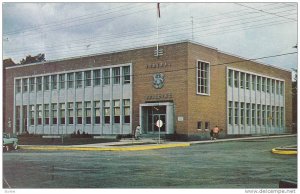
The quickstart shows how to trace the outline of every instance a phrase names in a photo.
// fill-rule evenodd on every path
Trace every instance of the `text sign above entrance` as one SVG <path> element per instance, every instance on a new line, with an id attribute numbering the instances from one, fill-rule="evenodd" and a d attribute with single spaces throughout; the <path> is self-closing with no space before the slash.
<path id="1" fill-rule="evenodd" d="M 161 127 L 163 126 L 163 121 L 161 120 L 157 120 L 156 125 L 156 126 L 160 128 Z"/>

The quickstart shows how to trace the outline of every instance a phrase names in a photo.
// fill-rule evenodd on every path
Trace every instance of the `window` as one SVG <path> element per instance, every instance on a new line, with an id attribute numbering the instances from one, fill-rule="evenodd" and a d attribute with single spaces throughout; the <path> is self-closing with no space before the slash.
<path id="1" fill-rule="evenodd" d="M 87 102 L 85 102 L 85 124 L 91 124 L 91 102 L 89 101 Z"/>
<path id="2" fill-rule="evenodd" d="M 51 76 L 45 76 L 44 79 L 44 90 L 46 91 L 50 89 L 50 78 L 49 77 Z"/>
<path id="3" fill-rule="evenodd" d="M 197 68 L 197 94 L 209 94 L 209 78 L 210 70 L 209 63 L 203 62 L 202 61 L 198 61 Z"/>
<path id="4" fill-rule="evenodd" d="M 20 129 L 20 113 L 21 107 L 20 106 L 16 106 L 15 109 L 16 113 L 15 111 L 16 123 L 16 129 L 19 133 Z"/>
<path id="5" fill-rule="evenodd" d="M 92 82 L 91 71 L 85 71 L 84 74 L 85 83 L 85 87 L 87 87 L 91 86 Z"/>
<path id="6" fill-rule="evenodd" d="M 130 84 L 130 66 L 124 66 L 123 69 L 123 83 L 126 84 Z"/>
<path id="7" fill-rule="evenodd" d="M 264 105 L 262 105 L 262 125 L 265 126 L 266 124 L 265 119 L 266 121 L 266 114 L 265 116 L 266 112 L 266 106 Z"/>
<path id="8" fill-rule="evenodd" d="M 82 102 L 76 102 L 76 112 L 77 124 L 82 124 Z"/>
<path id="9" fill-rule="evenodd" d="M 202 121 L 198 121 L 197 124 L 197 129 L 202 129 Z"/>
<path id="10" fill-rule="evenodd" d="M 276 80 L 276 94 L 279 94 L 279 81 Z"/>
<path id="11" fill-rule="evenodd" d="M 229 70 L 228 73 L 228 84 L 231 88 L 232 86 L 233 72 L 233 71 L 234 70 Z"/>
<path id="12" fill-rule="evenodd" d="M 37 91 L 42 91 L 42 77 L 37 77 L 36 80 L 36 84 L 37 86 L 36 85 Z"/>
<path id="13" fill-rule="evenodd" d="M 234 72 L 234 87 L 237 88 L 238 88 L 238 87 L 239 78 L 238 80 L 239 72 L 235 71 Z"/>
<path id="14" fill-rule="evenodd" d="M 67 112 L 68 120 L 69 125 L 70 124 L 74 124 L 74 103 L 72 102 L 68 102 L 68 106 L 67 104 L 68 108 L 68 114 Z"/>
<path id="15" fill-rule="evenodd" d="M 65 87 L 65 74 L 60 74 L 59 77 L 59 87 L 60 89 L 64 89 Z"/>
<path id="16" fill-rule="evenodd" d="M 57 124 L 57 104 L 56 103 L 52 103 L 51 106 L 52 116 L 51 114 L 52 118 L 52 124 Z"/>
<path id="17" fill-rule="evenodd" d="M 245 107 L 244 108 L 245 104 L 246 103 L 242 102 L 240 104 L 240 119 L 241 125 L 244 125 L 244 117 L 245 109 L 244 111 Z"/>
<path id="18" fill-rule="evenodd" d="M 284 82 L 282 80 L 280 83 L 280 95 L 283 95 L 284 87 Z"/>
<path id="19" fill-rule="evenodd" d="M 270 93 L 270 81 L 272 81 L 268 78 L 267 77 L 267 81 L 266 92 L 269 93 Z"/>
<path id="20" fill-rule="evenodd" d="M 205 122 L 205 129 L 209 129 L 210 127 L 210 123 L 209 122 Z"/>
<path id="21" fill-rule="evenodd" d="M 50 116 L 49 111 L 49 104 L 44 104 L 44 123 L 45 125 L 49 125 L 49 120 Z"/>
<path id="22" fill-rule="evenodd" d="M 246 103 L 246 125 L 248 125 L 249 127 L 250 123 L 250 118 L 251 104 L 250 103 Z"/>
<path id="23" fill-rule="evenodd" d="M 246 74 L 246 89 L 250 90 L 250 74 Z"/>
<path id="24" fill-rule="evenodd" d="M 29 88 L 30 92 L 34 92 L 35 82 L 35 78 L 30 78 L 30 83 Z"/>
<path id="25" fill-rule="evenodd" d="M 267 125 L 270 126 L 271 126 L 271 121 L 272 119 L 271 115 L 271 111 L 270 107 L 271 109 L 270 105 L 267 105 Z"/>
<path id="26" fill-rule="evenodd" d="M 51 86 L 52 90 L 56 90 L 57 88 L 57 75 L 52 75 L 51 78 Z"/>
<path id="27" fill-rule="evenodd" d="M 252 120 L 252 125 L 255 125 L 255 122 L 256 118 L 255 120 L 256 110 L 256 105 L 254 104 L 252 104 L 252 114 L 251 112 Z"/>
<path id="28" fill-rule="evenodd" d="M 65 124 L 65 103 L 61 103 L 59 104 L 60 112 L 60 124 Z"/>
<path id="29" fill-rule="evenodd" d="M 272 106 L 272 126 L 275 126 L 275 118 L 276 120 L 275 115 L 275 106 Z"/>
<path id="30" fill-rule="evenodd" d="M 281 127 L 284 127 L 284 107 L 281 107 L 281 113 L 280 111 L 281 119 Z"/>
<path id="31" fill-rule="evenodd" d="M 234 122 L 237 126 L 239 124 L 238 117 L 239 110 L 238 112 L 239 108 L 239 102 L 234 102 L 235 105 L 234 110 Z"/>
<path id="32" fill-rule="evenodd" d="M 233 105 L 232 101 L 229 101 L 228 109 L 230 110 L 228 110 L 229 120 L 228 121 L 230 125 L 232 125 L 233 113 Z"/>
<path id="33" fill-rule="evenodd" d="M 275 80 L 272 80 L 272 87 L 271 88 L 273 94 L 275 91 Z"/>
<path id="34" fill-rule="evenodd" d="M 21 91 L 21 80 L 19 79 L 17 79 L 15 83 L 16 83 L 16 93 L 20 93 Z"/>
<path id="35" fill-rule="evenodd" d="M 27 92 L 28 90 L 28 79 L 26 78 L 24 79 L 23 80 L 23 92 Z"/>
<path id="36" fill-rule="evenodd" d="M 99 86 L 101 83 L 101 71 L 99 70 L 95 70 L 93 71 L 94 75 L 94 86 Z"/>
<path id="37" fill-rule="evenodd" d="M 113 71 L 113 84 L 120 84 L 120 67 L 116 67 L 112 69 Z"/>
<path id="38" fill-rule="evenodd" d="M 34 114 L 35 110 L 35 106 L 34 105 L 30 105 L 29 108 L 29 113 L 30 121 L 30 125 L 34 125 L 35 115 Z"/>
<path id="39" fill-rule="evenodd" d="M 266 78 L 264 77 L 262 77 L 262 91 L 265 92 L 266 90 Z"/>
<path id="40" fill-rule="evenodd" d="M 76 72 L 75 77 L 76 75 L 76 88 L 82 88 L 82 72 Z"/>
<path id="41" fill-rule="evenodd" d="M 256 90 L 256 76 L 254 75 L 252 75 L 252 81 L 251 79 L 252 83 L 252 90 Z"/>
<path id="42" fill-rule="evenodd" d="M 259 125 L 261 125 L 261 105 L 259 104 L 257 104 L 257 125 L 261 126 Z"/>
<path id="43" fill-rule="evenodd" d="M 94 110 L 95 124 L 100 124 L 100 114 L 101 116 L 100 111 L 100 101 L 94 101 Z"/>
<path id="44" fill-rule="evenodd" d="M 74 88 L 74 74 L 72 73 L 68 73 L 67 76 L 67 87 L 70 88 Z"/>
<path id="45" fill-rule="evenodd" d="M 261 89 L 261 77 L 259 76 L 257 76 L 257 90 L 260 91 Z"/>
<path id="46" fill-rule="evenodd" d="M 109 124 L 110 122 L 110 102 L 109 100 L 105 100 L 103 101 L 104 115 L 104 122 L 105 124 Z"/>
<path id="47" fill-rule="evenodd" d="M 43 118 L 42 111 L 42 105 L 41 104 L 37 104 L 36 106 L 36 110 L 37 124 L 40 125 L 42 124 L 42 116 Z"/>
<path id="48" fill-rule="evenodd" d="M 120 123 L 120 100 L 115 100 L 113 101 L 114 107 L 114 123 Z"/>
<path id="49" fill-rule="evenodd" d="M 104 85 L 109 85 L 110 83 L 110 69 L 103 69 L 103 73 Z"/>
<path id="50" fill-rule="evenodd" d="M 240 73 L 240 88 L 244 88 L 245 78 L 245 73 Z"/>
<path id="51" fill-rule="evenodd" d="M 123 101 L 123 105 L 124 115 L 123 113 L 124 117 L 124 123 L 130 123 L 130 100 L 128 99 L 124 99 Z"/>

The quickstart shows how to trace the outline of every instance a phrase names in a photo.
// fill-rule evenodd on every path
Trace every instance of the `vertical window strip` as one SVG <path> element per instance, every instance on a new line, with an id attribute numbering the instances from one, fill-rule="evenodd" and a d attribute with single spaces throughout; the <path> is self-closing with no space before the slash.
<path id="1" fill-rule="evenodd" d="M 197 93 L 200 94 L 209 94 L 209 76 L 210 70 L 209 63 L 204 62 L 200 61 L 198 61 L 197 68 Z"/>
<path id="2" fill-rule="evenodd" d="M 84 73 L 85 87 L 90 87 L 92 83 L 91 71 L 85 71 Z"/>
<path id="3" fill-rule="evenodd" d="M 126 84 L 130 84 L 131 81 L 130 76 L 130 66 L 124 66 L 122 70 L 123 70 L 123 81 L 124 79 L 123 83 Z"/>
<path id="4" fill-rule="evenodd" d="M 130 123 L 130 99 L 124 99 L 123 102 L 123 108 L 124 114 L 123 112 L 124 117 L 123 122 L 126 123 Z"/>
<path id="5" fill-rule="evenodd" d="M 106 124 L 110 124 L 110 102 L 109 100 L 105 100 L 103 101 L 104 115 L 104 123 Z"/>
<path id="6" fill-rule="evenodd" d="M 85 102 L 85 124 L 91 124 L 91 103 L 92 102 L 89 101 Z"/>
<path id="7" fill-rule="evenodd" d="M 35 86 L 35 78 L 30 78 L 30 83 L 29 88 L 30 92 L 34 92 Z"/>
<path id="8" fill-rule="evenodd" d="M 99 69 L 100 70 L 95 70 L 93 71 L 94 77 L 94 86 L 100 86 L 101 82 L 101 70 Z"/>
<path id="9" fill-rule="evenodd" d="M 76 102 L 76 120 L 77 124 L 82 124 L 82 102 Z"/>
<path id="10" fill-rule="evenodd" d="M 101 121 L 100 120 L 101 116 L 100 111 L 100 104 L 101 106 L 100 101 L 94 101 L 94 114 L 95 118 L 94 121 L 95 119 L 95 124 L 100 124 Z"/>
<path id="11" fill-rule="evenodd" d="M 113 101 L 114 107 L 114 113 L 113 111 L 114 117 L 114 123 L 120 123 L 120 100 L 115 100 Z"/>
<path id="12" fill-rule="evenodd" d="M 65 74 L 60 74 L 59 77 L 59 89 L 65 89 Z"/>
<path id="13" fill-rule="evenodd" d="M 120 67 L 116 67 L 112 69 L 113 71 L 113 84 L 120 84 Z"/>
<path id="14" fill-rule="evenodd" d="M 74 124 L 74 103 L 72 102 L 68 102 L 68 115 L 67 113 L 68 117 L 68 123 L 70 124 Z"/>

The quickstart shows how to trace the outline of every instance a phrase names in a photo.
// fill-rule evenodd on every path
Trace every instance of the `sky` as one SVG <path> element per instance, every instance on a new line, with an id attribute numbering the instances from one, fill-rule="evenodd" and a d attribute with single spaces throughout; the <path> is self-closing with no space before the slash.
<path id="1" fill-rule="evenodd" d="M 293 48 L 297 43 L 297 3 L 281 3 L 277 2 L 269 3 L 202 3 L 198 2 L 188 3 L 178 3 L 164 2 L 160 3 L 160 18 L 157 17 L 157 3 L 45 3 L 18 3 L 8 2 L 2 4 L 2 39 L 3 59 L 12 58 L 15 63 L 19 63 L 21 59 L 29 55 L 34 56 L 40 53 L 45 53 L 46 60 L 52 60 L 121 50 L 152 45 L 186 40 L 190 40 L 213 47 L 219 50 L 249 59 L 262 58 L 260 62 L 290 70 L 297 67 L 297 49 Z M 157 23 L 159 36 L 157 41 Z M 279 57 L 269 57 L 275 55 L 283 55 Z"/>

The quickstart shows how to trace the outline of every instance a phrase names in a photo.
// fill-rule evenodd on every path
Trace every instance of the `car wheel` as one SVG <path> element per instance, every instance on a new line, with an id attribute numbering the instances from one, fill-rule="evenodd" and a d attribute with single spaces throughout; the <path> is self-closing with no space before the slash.
<path id="1" fill-rule="evenodd" d="M 13 149 L 16 150 L 18 149 L 18 145 L 17 142 L 14 142 L 13 145 Z"/>

